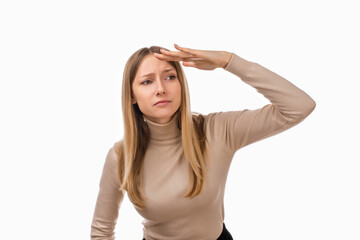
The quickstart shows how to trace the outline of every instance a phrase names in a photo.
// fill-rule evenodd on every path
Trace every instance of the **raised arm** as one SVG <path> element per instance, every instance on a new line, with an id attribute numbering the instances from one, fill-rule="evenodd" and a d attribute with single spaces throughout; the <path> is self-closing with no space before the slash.
<path id="1" fill-rule="evenodd" d="M 220 112 L 208 114 L 206 118 L 206 123 L 210 132 L 208 133 L 218 140 L 228 151 L 232 153 L 245 146 L 262 139 L 269 137 L 286 130 L 304 120 L 314 109 L 316 105 L 314 100 L 306 93 L 284 78 L 262 66 L 256 63 L 245 60 L 234 53 L 230 53 L 225 51 L 212 51 L 198 50 L 180 47 L 175 45 L 179 52 L 171 51 L 162 51 L 162 54 L 154 54 L 158 59 L 169 61 L 183 61 L 183 65 L 204 70 L 211 70 L 220 67 L 234 74 L 246 83 L 253 87 L 272 103 L 261 108 L 253 110 L 246 109 L 241 111 Z"/>
<path id="2" fill-rule="evenodd" d="M 316 105 L 314 100 L 306 93 L 284 78 L 260 65 L 256 63 L 247 61 L 233 53 L 228 65 L 224 69 L 236 75 L 246 83 L 253 87 L 273 104 L 289 123 L 294 123 L 302 121 L 305 118 L 313 111 Z"/>
<path id="3" fill-rule="evenodd" d="M 118 162 L 116 153 L 113 145 L 110 149 L 106 157 L 99 186 L 99 191 L 95 208 L 92 222 L 91 227 L 91 240 L 111 240 L 115 239 L 114 232 L 118 216 L 118 212 L 124 196 L 124 192 L 120 189 L 120 185 L 118 179 Z"/>
<path id="4" fill-rule="evenodd" d="M 284 78 L 262 66 L 256 63 L 248 61 L 232 53 L 229 63 L 224 69 L 236 75 L 243 81 L 253 87 L 271 102 L 261 108 L 253 110 L 248 110 L 212 113 L 207 116 L 207 122 L 213 131 L 211 132 L 230 152 L 234 152 L 242 147 L 284 131 L 294 126 L 304 120 L 314 109 L 316 105 L 314 100 L 306 93 Z"/>

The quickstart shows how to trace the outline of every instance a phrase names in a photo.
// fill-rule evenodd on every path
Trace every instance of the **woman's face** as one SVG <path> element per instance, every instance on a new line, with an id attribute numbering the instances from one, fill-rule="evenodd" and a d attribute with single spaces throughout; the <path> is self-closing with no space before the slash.
<path id="1" fill-rule="evenodd" d="M 181 102 L 181 86 L 177 76 L 177 73 L 175 69 L 169 62 L 157 59 L 153 54 L 145 56 L 140 64 L 132 84 L 132 89 L 133 95 L 132 100 L 132 104 L 137 103 L 139 108 L 146 118 L 157 123 L 167 123 L 178 109 Z M 160 101 L 165 101 L 161 103 L 157 103 Z"/>

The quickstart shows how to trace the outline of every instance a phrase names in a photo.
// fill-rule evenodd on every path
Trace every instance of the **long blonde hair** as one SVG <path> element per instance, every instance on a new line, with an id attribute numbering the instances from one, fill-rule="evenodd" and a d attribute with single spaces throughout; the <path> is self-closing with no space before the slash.
<path id="1" fill-rule="evenodd" d="M 150 136 L 150 132 L 141 112 L 137 104 L 132 104 L 131 98 L 132 94 L 132 86 L 136 73 L 143 58 L 149 54 L 160 53 L 160 47 L 156 46 L 148 48 L 142 48 L 135 52 L 128 60 L 124 68 L 122 87 L 122 111 L 125 131 L 123 139 L 115 144 L 115 151 L 117 152 L 119 164 L 119 179 L 121 188 L 127 191 L 130 200 L 136 207 L 141 209 L 145 207 L 144 196 L 141 189 L 142 183 L 142 165 L 147 148 Z M 180 63 L 171 61 L 170 64 L 176 69 L 181 88 L 181 101 L 179 109 L 173 114 L 177 114 L 178 120 L 178 126 L 181 130 L 182 144 L 185 157 L 188 161 L 190 166 L 190 170 L 189 174 L 190 182 L 188 190 L 184 196 L 192 198 L 200 194 L 202 191 L 205 180 L 205 166 L 206 144 L 207 140 L 204 131 L 204 118 L 201 114 L 193 115 L 190 109 L 190 102 L 188 86 L 186 78 Z"/>

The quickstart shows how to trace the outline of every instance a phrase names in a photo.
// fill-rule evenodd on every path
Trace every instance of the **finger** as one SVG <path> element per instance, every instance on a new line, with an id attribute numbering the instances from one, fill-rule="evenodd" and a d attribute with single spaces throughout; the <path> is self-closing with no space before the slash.
<path id="1" fill-rule="evenodd" d="M 184 53 L 190 54 L 192 55 L 201 57 L 202 56 L 202 52 L 201 50 L 197 50 L 188 48 L 180 47 L 179 45 L 175 44 L 174 43 L 175 48 L 179 50 L 179 51 L 186 52 Z"/>
<path id="2" fill-rule="evenodd" d="M 176 57 L 180 57 L 183 58 L 192 56 L 193 55 L 182 52 L 174 51 L 169 51 L 164 49 L 160 49 L 160 52 L 165 55 L 168 56 Z"/>
<path id="3" fill-rule="evenodd" d="M 154 53 L 154 56 L 161 60 L 170 61 L 197 61 L 204 60 L 204 59 L 196 57 L 191 56 L 189 57 L 182 57 L 172 56 L 168 56 L 164 54 Z"/>
<path id="4" fill-rule="evenodd" d="M 167 55 L 156 53 L 154 53 L 154 56 L 160 60 L 167 61 L 183 61 L 183 58 L 179 57 L 165 56 Z"/>
<path id="5" fill-rule="evenodd" d="M 203 58 L 195 57 L 187 57 L 182 59 L 184 60 L 182 61 L 200 61 L 205 60 Z"/>

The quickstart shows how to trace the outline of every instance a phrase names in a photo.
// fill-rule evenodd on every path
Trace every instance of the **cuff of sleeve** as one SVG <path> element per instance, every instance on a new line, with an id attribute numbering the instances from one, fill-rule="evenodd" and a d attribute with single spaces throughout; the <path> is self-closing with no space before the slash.
<path id="1" fill-rule="evenodd" d="M 228 64 L 227 65 L 224 69 L 232 73 L 241 78 L 247 77 L 245 76 L 250 73 L 251 69 L 254 65 L 254 63 L 246 60 L 240 57 L 234 53 L 232 53 L 231 57 Z"/>

